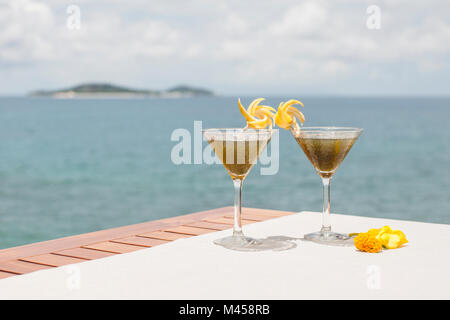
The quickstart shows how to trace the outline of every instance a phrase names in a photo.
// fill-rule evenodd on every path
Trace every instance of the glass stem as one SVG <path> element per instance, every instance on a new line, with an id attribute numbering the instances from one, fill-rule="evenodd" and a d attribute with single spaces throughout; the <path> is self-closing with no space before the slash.
<path id="1" fill-rule="evenodd" d="M 331 230 L 330 215 L 330 184 L 331 178 L 322 178 L 323 188 L 323 204 L 322 223 L 322 227 L 321 232 L 330 232 Z"/>
<path id="2" fill-rule="evenodd" d="M 234 205 L 234 219 L 233 232 L 233 236 L 243 236 L 242 229 L 241 217 L 242 209 L 241 200 L 242 202 L 242 180 L 238 179 L 233 179 L 234 188 L 235 192 Z"/>

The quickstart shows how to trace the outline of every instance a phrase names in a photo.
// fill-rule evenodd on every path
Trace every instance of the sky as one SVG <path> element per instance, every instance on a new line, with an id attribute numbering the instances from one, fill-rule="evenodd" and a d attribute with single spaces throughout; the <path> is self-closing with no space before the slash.
<path id="1" fill-rule="evenodd" d="M 40 89 L 59 89 L 86 82 L 107 82 L 136 88 L 161 90 L 180 84 L 209 88 L 219 94 L 230 95 L 251 95 L 255 94 L 276 95 L 290 94 L 303 95 L 449 95 L 450 79 L 450 0 L 385 0 L 312 0 L 308 1 L 274 0 L 125 0 L 0 0 L 0 95 L 19 95 Z"/>

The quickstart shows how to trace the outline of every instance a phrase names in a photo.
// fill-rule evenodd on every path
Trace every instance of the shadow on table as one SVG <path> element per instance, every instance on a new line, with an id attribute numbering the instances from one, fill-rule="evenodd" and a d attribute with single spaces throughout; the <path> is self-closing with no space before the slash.
<path id="1" fill-rule="evenodd" d="M 284 241 L 291 242 L 296 245 L 292 247 L 285 250 L 292 249 L 296 247 L 297 247 L 296 241 L 300 241 L 311 242 L 322 245 L 334 246 L 347 247 L 354 246 L 354 243 L 353 238 L 351 238 L 347 240 L 343 240 L 338 242 L 334 241 L 333 242 L 324 240 L 311 241 L 304 238 L 300 238 L 285 236 L 279 235 L 281 236 L 271 236 L 267 237 L 267 239 L 279 241 Z"/>

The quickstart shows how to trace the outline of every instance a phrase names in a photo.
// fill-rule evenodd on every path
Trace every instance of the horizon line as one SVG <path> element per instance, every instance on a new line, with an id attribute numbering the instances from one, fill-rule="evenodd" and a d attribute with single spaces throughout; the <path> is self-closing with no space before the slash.
<path id="1" fill-rule="evenodd" d="M 312 98 L 347 98 L 383 98 L 387 97 L 394 98 L 434 98 L 450 98 L 450 93 L 429 94 L 425 93 L 414 93 L 410 94 L 398 93 L 373 94 L 365 93 L 360 94 L 344 93 L 322 93 L 320 94 L 308 93 L 300 95 L 303 97 Z M 208 96 L 194 96 L 194 98 L 198 97 L 205 98 L 224 97 L 224 98 L 247 97 L 263 96 L 267 98 L 286 96 L 298 96 L 298 93 L 279 93 L 271 94 L 253 93 L 231 94 L 225 94 L 215 93 L 214 95 Z M 64 98 L 44 97 L 40 97 L 32 96 L 27 93 L 23 94 L 4 94 L 0 93 L 0 98 L 23 98 L 46 99 L 60 99 L 64 100 Z M 142 96 L 136 95 L 136 97 L 115 97 L 113 95 L 104 98 L 113 99 L 115 98 L 120 99 L 134 98 L 149 99 L 177 99 L 177 97 L 167 98 L 169 97 L 158 97 Z M 74 97 L 69 99 L 88 99 L 83 97 Z M 98 97 L 95 99 L 100 99 L 103 97 Z M 182 99 L 188 97 L 179 97 Z"/>

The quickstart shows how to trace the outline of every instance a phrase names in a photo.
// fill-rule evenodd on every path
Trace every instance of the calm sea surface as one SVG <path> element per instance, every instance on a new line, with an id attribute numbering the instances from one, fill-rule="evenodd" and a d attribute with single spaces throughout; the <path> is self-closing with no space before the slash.
<path id="1" fill-rule="evenodd" d="M 0 98 L 0 244 L 2 248 L 194 212 L 233 204 L 233 189 L 231 181 L 221 165 L 174 165 L 171 160 L 171 149 L 178 143 L 170 140 L 173 129 L 185 128 L 192 132 L 194 120 L 203 120 L 203 127 L 243 127 L 244 121 L 238 110 L 235 97 L 181 99 L 63 100 L 20 98 Z M 365 130 L 332 180 L 332 211 L 355 215 L 413 220 L 450 224 L 450 98 L 302 98 L 307 125 L 361 126 Z M 296 211 L 307 210 L 320 211 L 322 198 L 320 179 L 289 132 L 283 130 L 280 134 L 280 161 L 278 174 L 270 176 L 260 174 L 260 165 L 254 167 L 244 184 L 244 202 L 246 206 Z M 269 98 L 266 103 L 275 105 L 289 97 Z M 251 101 L 249 97 L 243 99 L 246 104 Z M 320 215 L 316 220 L 319 228 Z"/>

